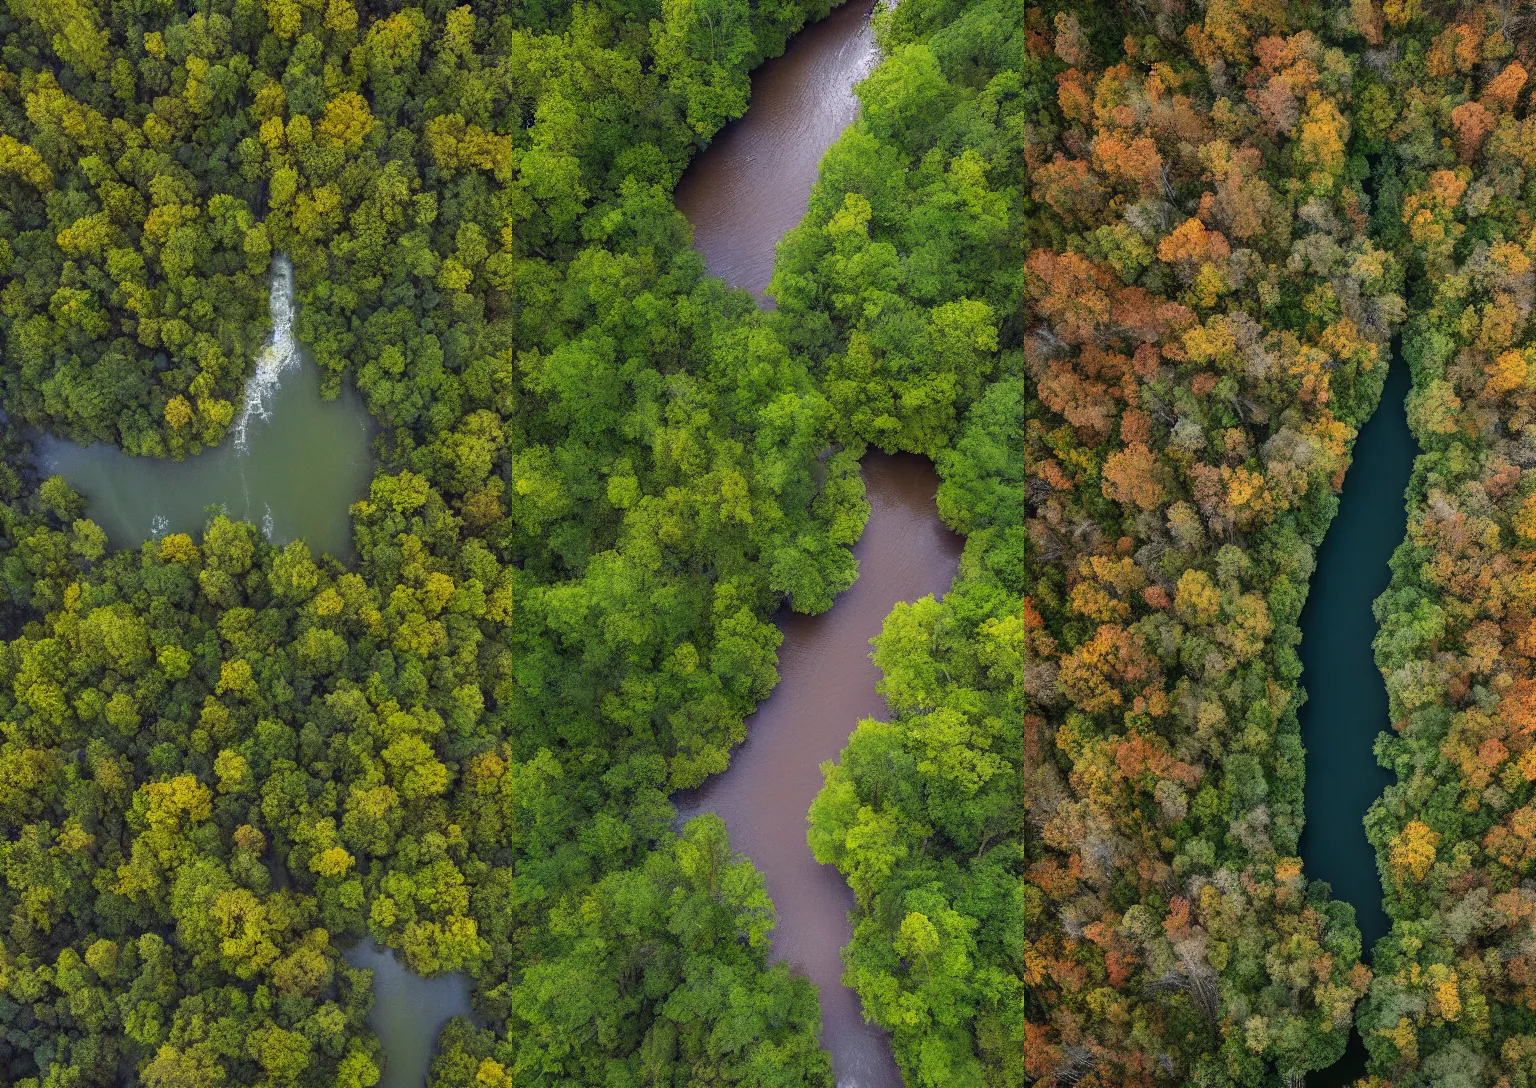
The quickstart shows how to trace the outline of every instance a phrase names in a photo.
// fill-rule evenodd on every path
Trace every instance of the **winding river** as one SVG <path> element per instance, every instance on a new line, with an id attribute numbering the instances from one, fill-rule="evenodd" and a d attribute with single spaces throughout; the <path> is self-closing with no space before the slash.
<path id="1" fill-rule="evenodd" d="M 779 685 L 747 723 L 747 739 L 733 754 L 729 770 L 674 798 L 683 820 L 709 810 L 725 818 L 734 847 L 754 861 L 779 912 L 771 957 L 787 962 L 818 985 L 823 1015 L 823 1043 L 832 1054 L 838 1088 L 900 1088 L 903 1082 L 884 1032 L 865 1021 L 857 994 L 842 985 L 840 949 L 850 941 L 853 894 L 835 868 L 816 864 L 806 843 L 807 811 L 822 782 L 820 763 L 837 757 L 859 720 L 886 714 L 868 644 L 896 603 L 945 592 L 957 571 L 963 540 L 943 526 L 936 509 L 937 473 L 926 458 L 871 454 L 862 464 L 872 514 L 856 551 L 859 579 L 823 616 L 780 615 Z M 688 169 L 676 190 L 676 205 L 688 216 L 710 272 L 756 295 L 763 306 L 778 240 L 804 216 L 821 157 L 859 112 L 853 86 L 869 72 L 878 54 L 869 22 L 871 0 L 850 0 L 794 39 L 784 55 L 761 66 L 752 77 L 751 107 L 743 118 L 726 127 Z"/>
<path id="2" fill-rule="evenodd" d="M 1405 496 L 1416 448 L 1407 424 L 1405 402 L 1410 386 L 1409 367 L 1400 359 L 1392 365 L 1378 407 L 1358 436 L 1335 518 L 1317 554 L 1317 565 L 1302 614 L 1300 654 L 1307 699 L 1300 712 L 1301 735 L 1306 748 L 1305 821 L 1300 847 L 1308 876 L 1330 882 L 1334 897 L 1353 904 L 1367 960 L 1374 944 L 1387 930 L 1375 853 L 1365 835 L 1363 820 L 1369 807 L 1391 781 L 1391 774 L 1377 763 L 1372 749 L 1378 734 L 1390 727 L 1386 688 L 1374 660 L 1372 644 L 1378 628 L 1372 605 L 1389 583 L 1388 561 L 1407 530 Z M 1343 1086 L 1364 1073 L 1364 1046 L 1354 1032 L 1345 1059 L 1308 1079 L 1313 1088 Z"/>
<path id="3" fill-rule="evenodd" d="M 806 843 L 806 813 L 823 780 L 818 765 L 837 756 L 853 727 L 863 718 L 886 714 L 884 699 L 874 689 L 880 673 L 869 660 L 869 642 L 896 603 L 944 593 L 956 572 L 963 541 L 940 522 L 934 502 L 938 479 L 930 461 L 913 456 L 871 455 L 864 460 L 864 478 L 873 513 L 854 553 L 859 562 L 859 580 L 821 616 L 781 614 L 780 683 L 747 723 L 747 739 L 734 753 L 728 770 L 674 799 L 683 819 L 711 810 L 725 818 L 734 848 L 748 855 L 760 870 L 780 916 L 771 954 L 807 975 L 818 986 L 823 1013 L 823 1041 L 832 1054 L 839 1088 L 900 1088 L 902 1082 L 883 1031 L 864 1022 L 857 994 L 841 985 L 840 948 L 852 939 L 848 913 L 854 907 L 854 895 L 834 868 L 816 864 Z"/>

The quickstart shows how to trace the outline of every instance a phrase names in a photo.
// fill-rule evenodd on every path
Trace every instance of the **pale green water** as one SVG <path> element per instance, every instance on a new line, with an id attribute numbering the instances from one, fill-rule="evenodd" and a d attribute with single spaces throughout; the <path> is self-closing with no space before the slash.
<path id="1" fill-rule="evenodd" d="M 373 423 L 360 397 L 348 388 L 334 401 L 321 400 L 319 367 L 304 357 L 293 340 L 292 270 L 281 257 L 274 265 L 272 304 L 274 335 L 247 387 L 246 405 L 221 445 L 182 462 L 131 456 L 106 443 L 85 447 L 48 435 L 32 440 L 38 467 L 44 475 L 61 474 L 88 500 L 88 516 L 105 529 L 114 548 L 135 547 L 146 539 L 176 532 L 198 533 L 206 523 L 210 505 L 259 526 L 275 544 L 304 538 L 314 551 L 342 558 L 351 555 L 350 504 L 365 495 L 374 468 L 370 450 Z"/>
<path id="2" fill-rule="evenodd" d="M 348 389 L 332 401 L 321 400 L 319 368 L 304 356 L 292 333 L 295 314 L 291 265 L 281 257 L 274 264 L 270 307 L 274 334 L 259 359 L 240 412 L 221 445 L 182 462 L 131 456 L 106 443 L 85 447 L 46 434 L 32 439 L 36 462 L 43 475 L 62 474 L 88 501 L 87 515 L 106 530 L 114 548 L 133 548 L 147 539 L 175 532 L 200 533 L 213 507 L 259 526 L 275 544 L 304 538 L 315 552 L 346 558 L 352 554 L 349 505 L 365 495 L 375 466 L 369 450 L 374 425 L 358 394 Z M 410 973 L 390 952 L 370 943 L 347 953 L 352 965 L 372 970 L 374 1003 L 368 1020 L 383 1045 L 385 1066 L 379 1088 L 422 1088 L 440 1031 L 452 1016 L 470 1014 L 468 977 L 460 973 L 428 979 Z"/>
<path id="3" fill-rule="evenodd" d="M 353 967 L 373 970 L 374 1005 L 367 1019 L 384 1047 L 386 1064 L 378 1088 L 423 1088 L 441 1029 L 453 1016 L 470 1016 L 470 981 L 462 972 L 427 979 L 409 972 L 390 951 L 370 941 L 346 954 Z"/>

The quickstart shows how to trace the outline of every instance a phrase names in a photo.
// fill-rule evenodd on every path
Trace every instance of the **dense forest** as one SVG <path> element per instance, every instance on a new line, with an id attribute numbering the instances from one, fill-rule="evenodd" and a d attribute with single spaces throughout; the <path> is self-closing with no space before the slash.
<path id="1" fill-rule="evenodd" d="M 862 117 L 826 155 L 806 220 L 782 242 L 772 285 L 785 338 L 819 361 L 818 376 L 837 414 L 841 440 L 935 455 L 942 475 L 939 512 L 968 538 L 960 576 L 945 597 L 900 605 L 888 619 L 873 656 L 894 722 L 862 722 L 812 808 L 809 840 L 818 861 L 836 863 L 855 892 L 859 908 L 847 975 L 872 1019 L 893 1033 L 896 1055 L 911 1084 L 967 1086 L 1017 1081 L 1020 1053 L 1019 907 L 1021 718 L 1011 693 L 1021 674 L 1023 379 L 1010 258 L 1023 234 L 1007 180 L 1024 167 L 1004 135 L 1041 106 L 1039 89 L 993 73 L 1023 53 L 1027 22 L 1012 4 L 974 4 L 957 18 L 931 4 L 901 5 L 881 30 L 889 58 L 860 89 Z M 945 28 L 934 46 L 925 40 L 932 25 Z"/>
<path id="2" fill-rule="evenodd" d="M 1374 43 L 1394 57 L 1363 126 L 1381 158 L 1377 232 L 1407 270 L 1412 310 L 1402 343 L 1415 380 L 1408 418 L 1421 449 L 1410 488 L 1409 533 L 1392 562 L 1392 586 L 1376 605 L 1381 627 L 1375 650 L 1392 698 L 1392 732 L 1379 738 L 1378 755 L 1400 780 L 1372 809 L 1367 826 L 1378 852 L 1392 931 L 1376 949 L 1375 976 L 1359 1017 L 1375 1075 L 1398 1086 L 1529 1085 L 1536 1076 L 1536 995 L 1532 987 L 1533 858 L 1536 703 L 1531 588 L 1536 565 L 1536 506 L 1529 469 L 1536 461 L 1528 431 L 1535 379 L 1529 322 L 1536 297 L 1536 200 L 1526 178 L 1532 162 L 1528 75 L 1536 64 L 1529 24 L 1494 5 L 1462 4 L 1431 17 L 1391 20 Z"/>
<path id="3" fill-rule="evenodd" d="M 1530 13 L 1504 5 L 1356 4 L 1341 6 L 1223 4 L 1020 12 L 1000 4 L 903 4 L 885 23 L 886 65 L 861 91 L 865 116 L 827 159 L 806 223 L 785 243 L 774 288 L 811 351 L 826 354 L 824 388 L 848 426 L 871 441 L 938 454 L 946 516 L 973 535 L 961 580 L 946 600 L 897 609 L 876 648 L 894 720 L 861 725 L 812 812 L 811 845 L 846 874 L 860 899 L 848 978 L 893 1037 L 910 1084 L 1295 1084 L 1338 1058 L 1353 1020 L 1370 1050 L 1370 1086 L 1528 1085 L 1536 1076 L 1536 996 L 1531 989 L 1533 792 L 1530 576 L 1536 509 L 1528 482 L 1533 232 L 1525 88 L 1532 58 Z M 1368 818 L 1394 927 L 1366 968 L 1349 908 L 1302 872 L 1297 617 L 1358 427 L 1373 410 L 1398 331 L 1415 384 L 1408 415 L 1423 452 L 1410 491 L 1410 529 L 1377 612 L 1393 725 L 1377 753 L 1399 778 Z M 998 362 L 969 376 L 993 384 L 950 439 L 943 391 L 969 392 L 920 353 L 958 306 L 1001 315 Z M 1022 810 L 993 805 L 989 784 L 1016 773 Z"/>
<path id="4" fill-rule="evenodd" d="M 32 481 L 13 432 L 4 484 L 1 815 L 0 1080 L 25 1085 L 373 1085 L 379 1076 L 379 1045 L 364 1023 L 370 988 L 339 951 L 367 935 L 397 950 L 416 972 L 471 971 L 478 1018 L 445 1034 L 434 1084 L 831 1083 L 813 988 L 765 960 L 773 906 L 710 818 L 675 833 L 667 793 L 723 768 L 746 715 L 774 684 L 777 604 L 818 612 L 855 576 L 849 550 L 866 516 L 854 449 L 827 456 L 834 416 L 806 362 L 760 321 L 750 298 L 706 277 L 669 192 L 691 153 L 746 104 L 746 72 L 827 4 L 513 4 L 495 8 L 232 1 L 203 4 L 15 4 L 0 12 L 0 259 L 8 419 L 148 455 L 189 455 L 222 438 L 267 329 L 266 284 L 275 254 L 291 256 L 300 293 L 300 337 L 331 378 L 355 382 L 383 427 L 372 492 L 354 508 L 355 564 L 267 544 L 251 526 L 215 519 L 198 540 L 177 534 L 113 555 L 63 480 Z"/>
<path id="5" fill-rule="evenodd" d="M 1375 406 L 1403 305 L 1400 262 L 1369 235 L 1368 160 L 1349 119 L 1365 80 L 1327 9 L 1302 5 L 1009 13 L 1008 6 L 901 5 L 886 40 L 909 97 L 883 104 L 880 76 L 843 157 L 828 155 L 821 203 L 781 255 L 779 297 L 850 313 L 826 367 L 829 399 L 849 375 L 885 377 L 900 400 L 910 338 L 885 326 L 891 284 L 915 307 L 959 286 L 1003 314 L 997 384 L 943 454 L 950 517 L 983 528 L 958 589 L 939 606 L 898 610 L 878 645 L 895 723 L 860 729 L 812 815 L 812 844 L 847 873 L 862 902 L 849 973 L 919 1084 L 1289 1084 L 1337 1059 L 1368 980 L 1350 908 L 1304 877 L 1296 849 L 1303 816 L 1296 620 L 1355 430 Z M 970 234 L 938 278 L 915 233 L 943 208 L 968 220 Z M 1016 468 L 987 473 L 991 494 L 969 487 L 970 472 L 1005 414 Z M 991 812 L 987 782 L 1014 779 L 1021 803 Z M 879 442 L 884 421 L 851 417 Z M 934 450 L 923 434 L 894 436 Z M 1006 572 L 990 580 L 985 556 Z"/>
<path id="6" fill-rule="evenodd" d="M 708 275 L 670 194 L 689 160 L 748 105 L 748 74 L 833 0 L 519 0 L 457 7 L 343 0 L 7 0 L 0 26 L 0 1082 L 33 1088 L 376 1085 L 384 1057 L 366 1021 L 372 987 L 343 952 L 372 938 L 420 973 L 468 972 L 476 1011 L 441 1034 L 432 1088 L 833 1085 L 815 987 L 768 956 L 776 907 L 716 816 L 679 825 L 668 795 L 722 770 L 777 676 L 775 610 L 821 613 L 856 579 L 866 450 L 914 451 L 937 461 L 941 517 L 967 538 L 959 576 L 947 595 L 898 605 L 872 649 L 889 713 L 857 724 L 808 815 L 807 848 L 845 877 L 857 901 L 845 973 L 913 1087 L 1292 1085 L 1337 1061 L 1355 1028 L 1371 1054 L 1367 1088 L 1536 1084 L 1536 449 L 1524 434 L 1536 396 L 1536 226 L 1533 14 L 1522 3 L 906 0 L 874 16 L 883 59 L 858 89 L 861 115 L 826 155 L 803 222 L 781 241 L 767 310 Z M 37 478 L 25 439 L 40 430 L 149 457 L 190 458 L 225 440 L 270 325 L 266 285 L 278 254 L 294 264 L 301 339 L 332 393 L 354 384 L 380 426 L 373 486 L 351 510 L 355 557 L 319 556 L 228 518 L 116 552 L 65 480 Z M 1376 751 L 1399 780 L 1370 812 L 1392 933 L 1366 951 L 1348 906 L 1304 872 L 1298 616 L 1353 448 L 1396 354 L 1413 369 L 1409 417 L 1421 450 L 1376 647 L 1393 715 Z"/>
<path id="7" fill-rule="evenodd" d="M 1024 1080 L 1053 1084 L 1296 1083 L 1337 1056 L 1352 1015 L 1370 1054 L 1369 1086 L 1525 1086 L 1536 1076 L 1536 996 L 1531 989 L 1533 788 L 1530 572 L 1536 533 L 1528 426 L 1533 217 L 1528 188 L 1531 15 L 1522 5 L 1361 3 L 1342 7 L 1210 5 L 1197 15 L 1166 5 L 1126 36 L 1113 68 L 1093 73 L 1095 34 L 1068 17 L 1055 20 L 1059 107 L 1066 126 L 1029 172 L 1036 221 L 1066 220 L 1051 251 L 1025 257 L 1026 350 L 1042 423 L 1025 410 L 1028 530 L 1025 666 Z M 1370 413 L 1396 331 L 1414 382 L 1408 416 L 1422 453 L 1409 492 L 1409 535 L 1394 558 L 1376 651 L 1391 699 L 1391 727 L 1376 750 L 1398 779 L 1368 816 L 1393 928 L 1364 967 L 1348 914 L 1294 859 L 1301 764 L 1295 729 L 1295 617 L 1357 426 Z M 1119 280 L 1159 298 L 1178 342 L 1138 333 Z M 1116 181 L 1127 160 L 1145 165 L 1139 193 Z"/>

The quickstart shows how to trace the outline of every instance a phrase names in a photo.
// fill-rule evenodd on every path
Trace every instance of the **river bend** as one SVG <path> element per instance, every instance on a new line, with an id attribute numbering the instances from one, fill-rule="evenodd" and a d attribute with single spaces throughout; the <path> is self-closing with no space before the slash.
<path id="1" fill-rule="evenodd" d="M 957 570 L 963 541 L 942 524 L 935 505 L 938 478 L 931 461 L 914 456 L 870 454 L 862 464 L 872 515 L 854 552 L 859 564 L 859 580 L 820 617 L 781 612 L 780 680 L 774 691 L 747 722 L 745 742 L 733 753 L 730 769 L 674 799 L 683 820 L 709 810 L 725 818 L 733 846 L 756 864 L 779 913 L 771 957 L 786 962 L 817 984 L 823 1013 L 823 1044 L 831 1051 L 838 1088 L 900 1088 L 902 1081 L 885 1032 L 865 1021 L 857 994 L 841 985 L 841 948 L 850 942 L 853 894 L 834 867 L 817 865 L 806 842 L 807 810 L 822 784 L 821 763 L 836 758 L 859 720 L 888 713 L 875 687 L 879 674 L 870 660 L 871 641 L 896 603 L 945 593 Z M 782 57 L 766 62 L 753 74 L 751 105 L 745 117 L 726 127 L 688 169 L 676 190 L 676 205 L 688 216 L 710 272 L 764 300 L 779 239 L 804 216 L 821 158 L 859 111 L 853 86 L 869 72 L 878 56 L 869 22 L 872 0 L 851 0 L 795 37 Z"/>

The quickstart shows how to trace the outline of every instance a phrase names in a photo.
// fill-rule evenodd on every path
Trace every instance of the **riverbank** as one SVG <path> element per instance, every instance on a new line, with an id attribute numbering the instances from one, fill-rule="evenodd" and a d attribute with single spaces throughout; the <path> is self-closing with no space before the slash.
<path id="1" fill-rule="evenodd" d="M 303 538 L 315 555 L 328 554 L 345 561 L 353 556 L 350 505 L 367 494 L 375 466 L 370 447 L 377 428 L 360 394 L 348 383 L 334 400 L 322 400 L 320 366 L 306 356 L 294 336 L 296 309 L 291 266 L 281 255 L 274 261 L 269 306 L 274 333 L 244 391 L 244 404 L 220 444 L 180 461 L 129 454 L 104 442 L 86 446 L 44 433 L 30 438 L 40 475 L 61 475 L 88 500 L 86 515 L 105 530 L 112 548 L 135 549 L 145 540 L 173 533 L 201 534 L 212 508 L 261 527 L 266 538 L 279 545 Z"/>
<path id="2" fill-rule="evenodd" d="M 853 936 L 848 915 L 855 897 L 834 867 L 817 864 L 806 842 L 806 812 L 822 784 L 821 763 L 836 758 L 860 719 L 886 716 L 885 700 L 875 689 L 881 674 L 869 660 L 870 642 L 895 604 L 945 592 L 957 571 L 964 540 L 940 522 L 935 501 L 939 479 L 931 462 L 918 456 L 873 454 L 866 456 L 862 468 L 872 514 L 854 553 L 859 562 L 859 580 L 823 615 L 781 614 L 778 686 L 747 722 L 747 739 L 734 752 L 729 770 L 674 798 L 683 821 L 706 811 L 724 817 L 734 849 L 747 855 L 761 872 L 780 916 L 771 955 L 807 975 L 819 988 L 823 1014 L 823 1044 L 832 1052 L 838 1085 L 861 1088 L 900 1088 L 902 1081 L 884 1032 L 865 1023 L 857 994 L 842 985 L 840 950 Z"/>
<path id="3" fill-rule="evenodd" d="M 746 724 L 747 739 L 734 751 L 729 770 L 674 798 L 682 821 L 707 811 L 724 817 L 734 849 L 748 856 L 761 872 L 778 912 L 772 956 L 808 976 L 818 986 L 823 1016 L 822 1042 L 833 1055 L 836 1082 L 846 1088 L 900 1088 L 902 1080 L 884 1031 L 865 1021 L 859 997 L 842 984 L 841 950 L 852 938 L 853 893 L 835 868 L 817 864 L 806 842 L 807 812 L 823 781 L 821 763 L 836 758 L 860 719 L 887 715 L 869 645 L 896 603 L 945 592 L 957 571 L 963 540 L 940 522 L 935 501 L 939 478 L 931 462 L 915 456 L 871 454 L 862 463 L 871 516 L 857 547 L 859 580 L 822 616 L 780 613 L 779 685 Z M 766 295 L 779 240 L 804 216 L 823 155 L 859 113 L 854 85 L 870 72 L 879 57 L 869 19 L 876 5 L 870 0 L 851 0 L 797 35 L 786 52 L 753 72 L 750 110 L 720 132 L 679 181 L 674 202 L 690 221 L 710 273 L 756 295 L 760 306 L 773 307 Z"/>
<path id="4" fill-rule="evenodd" d="M 1308 877 L 1329 882 L 1335 899 L 1352 904 L 1362 940 L 1362 958 L 1368 962 L 1374 945 L 1388 930 L 1374 848 L 1367 840 L 1363 823 L 1367 810 L 1394 780 L 1373 755 L 1377 736 L 1391 727 L 1386 689 L 1374 659 L 1373 644 L 1379 625 L 1373 607 L 1390 582 L 1389 560 L 1406 532 L 1405 494 L 1417 450 L 1407 423 L 1405 400 L 1411 387 L 1408 365 L 1400 359 L 1393 363 L 1377 408 L 1358 435 L 1336 515 L 1318 552 L 1306 604 L 1300 617 L 1302 678 L 1307 697 L 1299 715 L 1306 755 L 1305 824 L 1299 846 Z M 1352 1034 L 1349 1050 L 1340 1062 L 1307 1080 L 1315 1088 L 1337 1088 L 1365 1073 L 1365 1052 L 1357 1034 Z"/>
<path id="5" fill-rule="evenodd" d="M 695 247 L 703 252 L 710 273 L 757 296 L 760 305 L 772 306 L 763 294 L 772 276 L 777 243 L 804 216 L 823 155 L 859 113 L 853 86 L 871 71 L 878 54 L 869 17 L 877 5 L 871 0 L 848 0 L 822 20 L 800 31 L 783 55 L 766 62 L 751 76 L 752 93 L 747 114 L 723 128 L 688 168 L 675 190 L 674 201 L 693 226 Z"/>

